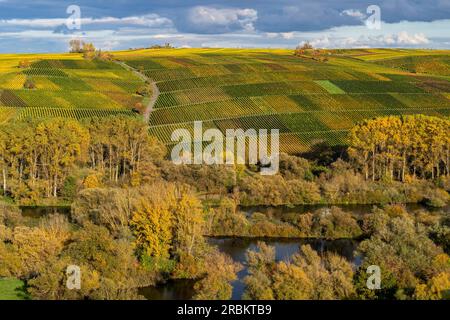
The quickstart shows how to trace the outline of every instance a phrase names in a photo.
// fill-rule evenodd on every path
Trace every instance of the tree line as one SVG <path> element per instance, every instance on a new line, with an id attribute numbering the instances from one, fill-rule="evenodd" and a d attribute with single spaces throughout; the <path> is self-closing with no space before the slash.
<path id="1" fill-rule="evenodd" d="M 165 181 L 190 185 L 206 199 L 227 196 L 231 196 L 237 204 L 250 205 L 280 205 L 326 203 L 390 203 L 425 202 L 434 206 L 443 206 L 448 202 L 450 188 L 449 159 L 449 120 L 426 116 L 385 117 L 366 121 L 356 126 L 350 133 L 348 151 L 343 154 L 318 154 L 316 160 L 308 160 L 296 155 L 280 154 L 279 172 L 272 176 L 260 176 L 258 166 L 202 165 L 176 165 L 169 159 L 165 146 L 155 138 L 148 135 L 148 127 L 140 118 L 118 116 L 80 120 L 58 118 L 17 121 L 0 125 L 0 191 L 3 196 L 23 204 L 46 203 L 64 201 L 71 202 L 82 189 L 107 186 L 124 187 L 134 187 L 158 181 Z"/>
<path id="2" fill-rule="evenodd" d="M 386 178 L 404 181 L 413 178 L 433 179 L 443 176 L 449 177 L 450 173 L 450 119 L 419 115 L 409 115 L 400 117 L 395 116 L 383 117 L 365 121 L 352 129 L 350 135 L 350 144 L 349 153 L 351 157 L 362 170 L 366 179 L 376 180 Z"/>
<path id="3" fill-rule="evenodd" d="M 27 199 L 32 202 L 42 198 L 64 196 L 64 189 L 71 182 L 66 179 L 78 168 L 83 168 L 97 170 L 105 173 L 104 178 L 111 181 L 117 182 L 121 179 L 137 178 L 136 174 L 148 161 L 152 157 L 160 157 L 165 152 L 163 146 L 147 134 L 147 126 L 139 119 L 127 117 L 110 117 L 108 118 L 94 118 L 82 123 L 75 120 L 57 118 L 52 119 L 20 121 L 7 123 L 0 127 L 0 160 L 2 192 L 4 196 L 16 199 Z"/>

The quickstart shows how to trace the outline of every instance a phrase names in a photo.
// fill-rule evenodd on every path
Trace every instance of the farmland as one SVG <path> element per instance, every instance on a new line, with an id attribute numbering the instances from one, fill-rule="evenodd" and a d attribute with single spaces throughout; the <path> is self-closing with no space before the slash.
<path id="1" fill-rule="evenodd" d="M 47 117 L 62 117 L 79 119 L 97 116 L 100 117 L 119 114 L 135 115 L 131 110 L 137 103 L 142 101 L 142 97 L 135 94 L 136 90 L 143 85 L 143 81 L 114 62 L 86 60 L 79 54 L 44 54 L 42 55 L 1 55 L 0 60 L 0 123 L 16 119 Z M 27 87 L 30 83 L 33 87 Z"/>
<path id="2" fill-rule="evenodd" d="M 450 83 L 445 76 L 446 69 L 435 67 L 448 62 L 448 51 L 374 49 L 370 50 L 331 50 L 326 52 L 327 62 L 322 62 L 295 56 L 288 50 L 183 49 L 167 50 L 142 50 L 115 53 L 116 57 L 130 66 L 139 70 L 156 83 L 161 92 L 150 117 L 150 132 L 165 143 L 171 145 L 170 135 L 173 129 L 181 127 L 192 130 L 195 119 L 205 121 L 204 128 L 217 128 L 223 132 L 229 128 L 280 129 L 281 150 L 291 153 L 307 152 L 315 143 L 325 142 L 331 145 L 345 145 L 347 131 L 358 122 L 368 118 L 389 115 L 423 114 L 441 116 L 448 116 L 450 108 Z M 412 62 L 429 60 L 431 56 L 435 62 L 421 73 L 411 68 Z M 410 61 L 406 68 L 394 61 Z M 433 66 L 441 71 L 433 73 Z"/>
<path id="3" fill-rule="evenodd" d="M 351 127 L 364 119 L 388 115 L 424 114 L 448 117 L 450 108 L 449 51 L 368 49 L 325 51 L 326 61 L 294 56 L 292 50 L 236 49 L 155 49 L 113 52 L 114 58 L 123 62 L 155 82 L 160 92 L 149 119 L 150 133 L 169 146 L 174 143 L 171 139 L 171 132 L 178 127 L 193 130 L 193 121 L 204 120 L 203 128 L 217 128 L 223 132 L 228 128 L 280 129 L 281 150 L 292 154 L 309 151 L 314 144 L 325 142 L 332 146 L 346 144 L 346 134 Z M 143 103 L 143 97 L 134 93 L 144 84 L 141 78 L 114 62 L 83 59 L 79 54 L 54 54 L 50 55 L 0 55 L 0 122 L 31 117 L 65 117 L 78 119 L 123 114 L 133 116 L 132 109 L 139 103 Z M 30 63 L 24 68 L 19 68 L 19 63 L 24 60 Z M 34 88 L 24 88 L 31 81 Z"/>

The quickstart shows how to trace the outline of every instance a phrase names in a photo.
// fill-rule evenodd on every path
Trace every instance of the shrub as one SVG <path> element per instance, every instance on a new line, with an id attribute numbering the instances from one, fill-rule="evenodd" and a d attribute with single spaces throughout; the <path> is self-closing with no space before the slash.
<path id="1" fill-rule="evenodd" d="M 149 87 L 147 86 L 142 86 L 137 89 L 136 94 L 143 96 L 147 96 L 151 94 L 151 91 Z"/>
<path id="2" fill-rule="evenodd" d="M 30 67 L 31 63 L 27 60 L 21 60 L 19 63 L 19 68 L 25 69 L 26 68 Z"/>
<path id="3" fill-rule="evenodd" d="M 36 84 L 31 79 L 27 79 L 24 83 L 23 85 L 24 89 L 34 89 L 36 88 Z"/>

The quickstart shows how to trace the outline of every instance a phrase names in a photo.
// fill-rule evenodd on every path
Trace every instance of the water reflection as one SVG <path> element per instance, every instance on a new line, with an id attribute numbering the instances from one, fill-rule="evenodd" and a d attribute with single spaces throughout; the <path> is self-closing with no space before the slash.
<path id="1" fill-rule="evenodd" d="M 299 252 L 300 246 L 308 244 L 321 255 L 326 252 L 333 252 L 342 256 L 352 263 L 356 266 L 360 264 L 360 258 L 355 255 L 355 251 L 359 242 L 351 239 L 323 240 L 319 239 L 264 239 L 265 243 L 275 247 L 275 258 L 277 261 L 288 260 L 290 256 L 295 253 Z M 217 246 L 219 250 L 227 254 L 232 257 L 234 261 L 240 262 L 244 267 L 238 274 L 238 280 L 232 283 L 233 287 L 232 299 L 237 300 L 241 299 L 245 287 L 242 281 L 249 272 L 245 266 L 246 258 L 246 253 L 248 249 L 253 250 L 257 248 L 258 239 L 244 238 L 210 238 L 209 243 Z"/>
<path id="2" fill-rule="evenodd" d="M 301 214 L 310 212 L 311 213 L 319 209 L 335 207 L 339 207 L 344 211 L 352 214 L 355 216 L 361 216 L 372 212 L 375 207 L 382 207 L 381 205 L 365 204 L 346 204 L 344 205 L 307 205 L 285 206 L 241 206 L 238 208 L 248 216 L 256 212 L 263 213 L 270 216 L 280 218 L 284 215 L 289 214 Z M 425 211 L 431 213 L 435 212 L 437 213 L 441 212 L 450 213 L 450 204 L 442 208 L 435 208 L 416 203 L 412 203 L 410 204 L 404 204 L 404 205 L 408 212 L 413 214 L 421 211 Z"/>
<path id="3" fill-rule="evenodd" d="M 47 215 L 53 214 L 57 214 L 70 215 L 71 210 L 71 206 L 20 206 L 20 208 L 24 217 L 33 218 L 37 218 L 35 219 L 41 218 Z"/>
<path id="4" fill-rule="evenodd" d="M 194 290 L 195 280 L 185 279 L 180 279 L 176 280 L 171 280 L 163 284 L 141 288 L 139 290 L 139 294 L 143 296 L 149 300 L 188 300 L 192 299 L 193 294 Z"/>

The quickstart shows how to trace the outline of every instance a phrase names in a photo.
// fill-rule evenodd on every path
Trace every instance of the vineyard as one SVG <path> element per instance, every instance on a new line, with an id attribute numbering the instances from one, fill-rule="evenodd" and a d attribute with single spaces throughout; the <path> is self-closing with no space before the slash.
<path id="1" fill-rule="evenodd" d="M 66 117 L 78 119 L 96 116 L 123 115 L 124 114 L 134 116 L 133 108 L 144 99 L 135 93 L 143 84 L 142 80 L 131 72 L 113 62 L 83 59 L 79 54 L 58 54 L 46 55 L 0 55 L 0 122 L 16 119 L 23 119 L 29 117 Z"/>
<path id="2" fill-rule="evenodd" d="M 436 50 L 369 49 L 347 50 L 329 50 L 324 53 L 326 59 L 314 59 L 294 56 L 292 50 L 268 49 L 149 49 L 143 50 L 113 52 L 114 58 L 125 63 L 155 82 L 160 92 L 149 118 L 150 133 L 169 146 L 174 144 L 170 136 L 175 129 L 183 128 L 193 132 L 194 121 L 203 120 L 203 129 L 214 128 L 224 132 L 228 129 L 279 129 L 282 152 L 297 153 L 308 151 L 316 144 L 325 143 L 331 146 L 345 145 L 348 130 L 357 123 L 365 119 L 388 115 L 424 114 L 448 117 L 450 108 L 449 52 Z M 150 101 L 135 93 L 144 85 L 142 78 L 115 62 L 84 59 L 78 54 L 0 55 L 0 123 L 17 119 L 44 117 L 65 117 L 77 119 L 115 115 L 135 116 L 135 107 Z"/>
<path id="3" fill-rule="evenodd" d="M 331 146 L 345 145 L 348 130 L 357 123 L 365 119 L 388 115 L 424 114 L 448 117 L 450 108 L 450 79 L 442 76 L 448 71 L 444 68 L 435 72 L 430 72 L 431 68 L 448 63 L 448 51 L 371 49 L 351 50 L 328 50 L 326 62 L 296 57 L 288 50 L 183 49 L 167 50 L 142 50 L 117 53 L 117 57 L 156 82 L 161 93 L 150 117 L 150 132 L 168 145 L 174 145 L 170 135 L 176 128 L 184 128 L 192 132 L 194 120 L 203 120 L 203 129 L 216 128 L 225 133 L 225 129 L 279 129 L 281 149 L 286 152 L 297 153 L 308 151 L 313 145 L 325 142 Z M 434 65 L 428 64 L 422 73 L 411 69 L 411 64 L 426 61 L 431 54 Z M 406 61 L 405 67 L 391 61 Z"/>

